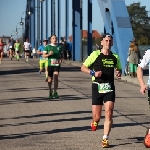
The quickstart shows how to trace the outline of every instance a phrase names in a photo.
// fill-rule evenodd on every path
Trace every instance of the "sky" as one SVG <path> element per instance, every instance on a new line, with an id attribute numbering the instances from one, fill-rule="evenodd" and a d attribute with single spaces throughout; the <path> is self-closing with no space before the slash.
<path id="1" fill-rule="evenodd" d="M 13 35 L 14 37 L 16 36 L 15 31 L 17 26 L 19 32 L 17 36 L 21 36 L 21 32 L 22 33 L 20 24 L 21 18 L 21 17 L 25 18 L 24 17 L 26 6 L 26 0 L 0 0 L 1 4 L 0 5 L 0 36 L 4 36 L 2 35 L 8 36 Z M 93 21 L 92 25 L 92 29 L 94 30 L 98 30 L 99 34 L 103 32 L 103 23 L 102 18 L 98 4 L 97 0 L 93 0 L 93 12 L 92 17 L 93 17 L 92 21 Z M 141 4 L 141 6 L 146 6 L 146 10 L 149 10 L 150 12 L 150 0 L 125 0 L 125 4 L 128 5 L 129 5 L 135 2 L 140 2 Z M 87 0 L 83 0 L 83 29 L 86 30 L 87 28 Z M 65 34 L 65 30 L 63 30 L 65 26 L 65 24 L 63 20 L 64 16 L 65 7 L 64 3 L 61 3 L 62 5 L 61 10 L 62 14 L 61 12 L 62 23 L 61 36 L 64 36 Z M 71 13 L 69 15 L 69 23 L 72 24 L 72 17 Z M 72 30 L 70 26 L 69 29 L 69 34 L 71 35 Z M 69 12 L 71 12 L 72 12 L 72 8 L 70 5 L 70 9 Z M 61 2 L 64 1 L 62 0 L 61 0 Z M 71 3 L 68 4 L 71 5 Z M 49 31 L 50 33 L 50 30 Z"/>

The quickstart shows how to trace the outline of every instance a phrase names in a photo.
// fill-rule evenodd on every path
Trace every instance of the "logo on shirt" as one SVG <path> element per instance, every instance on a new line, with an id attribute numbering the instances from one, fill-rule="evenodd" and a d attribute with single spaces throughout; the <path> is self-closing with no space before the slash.
<path id="1" fill-rule="evenodd" d="M 106 67 L 114 67 L 114 63 L 113 59 L 102 59 L 103 66 Z"/>

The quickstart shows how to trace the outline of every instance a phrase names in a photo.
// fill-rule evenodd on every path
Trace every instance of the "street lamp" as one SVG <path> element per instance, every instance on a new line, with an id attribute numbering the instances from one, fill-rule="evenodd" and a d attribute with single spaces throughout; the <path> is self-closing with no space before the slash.
<path id="1" fill-rule="evenodd" d="M 31 15 L 36 10 L 37 11 L 37 44 L 36 45 L 37 45 L 37 48 L 40 45 L 40 8 L 42 8 L 40 7 L 40 3 L 44 2 L 44 0 L 39 0 L 37 1 L 37 7 L 29 7 L 28 10 L 27 14 Z M 33 11 L 33 9 L 35 10 Z M 30 4 L 29 5 L 30 6 Z M 36 9 L 37 9 L 37 10 Z M 34 14 L 35 14 L 35 13 Z"/>

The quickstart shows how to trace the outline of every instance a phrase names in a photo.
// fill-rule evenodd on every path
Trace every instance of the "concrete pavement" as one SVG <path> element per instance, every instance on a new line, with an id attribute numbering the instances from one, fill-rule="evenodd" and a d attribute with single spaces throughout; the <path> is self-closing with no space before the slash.
<path id="1" fill-rule="evenodd" d="M 92 132 L 90 128 L 91 116 L 91 77 L 81 72 L 79 67 L 73 66 L 64 63 L 63 62 L 59 80 L 59 88 L 58 92 L 61 98 L 51 100 L 47 98 L 48 94 L 47 83 L 44 82 L 44 74 L 40 75 L 38 73 L 38 59 L 31 59 L 27 64 L 23 59 L 19 62 L 9 60 L 5 58 L 2 65 L 0 65 L 0 150 L 96 150 L 101 149 L 101 142 L 103 133 L 104 111 L 103 111 L 101 120 L 99 126 L 99 130 Z M 111 149 L 118 150 L 144 150 L 143 142 L 143 138 L 145 134 L 145 129 L 149 124 L 149 108 L 147 100 L 147 95 L 142 96 L 139 92 L 139 86 L 132 84 L 128 84 L 128 82 L 121 82 L 115 81 L 116 87 L 116 100 L 114 112 L 114 123 L 110 138 Z"/>

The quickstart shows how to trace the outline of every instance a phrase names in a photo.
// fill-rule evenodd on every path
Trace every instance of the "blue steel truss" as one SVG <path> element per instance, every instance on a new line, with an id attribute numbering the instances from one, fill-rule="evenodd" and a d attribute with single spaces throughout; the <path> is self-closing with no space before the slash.
<path id="1" fill-rule="evenodd" d="M 69 38 L 69 27 L 72 26 L 72 34 L 73 50 L 72 52 L 74 61 L 83 61 L 82 40 L 82 0 L 65 0 L 65 7 L 64 18 L 60 17 L 61 13 L 60 12 L 62 6 L 61 4 L 61 0 L 44 0 L 42 5 L 39 0 L 27 0 L 27 6 L 26 10 L 31 9 L 33 13 L 29 16 L 26 16 L 26 25 L 25 32 L 26 30 L 25 36 L 29 38 L 33 47 L 37 47 L 40 45 L 40 41 L 45 34 L 47 39 L 51 34 L 57 34 L 59 42 L 61 35 L 61 21 L 65 21 L 65 30 L 64 28 L 66 40 L 70 39 Z M 112 46 L 112 51 L 116 53 L 120 56 L 123 69 L 124 70 L 126 62 L 127 55 L 129 43 L 133 36 L 133 32 L 132 30 L 128 12 L 125 4 L 125 0 L 98 0 L 99 6 L 102 16 L 104 24 L 104 31 L 113 35 L 114 43 L 113 48 Z M 87 13 L 88 23 L 87 25 L 88 29 L 88 43 L 87 48 L 88 46 L 87 52 L 88 56 L 92 51 L 92 0 L 88 0 L 88 15 Z M 40 14 L 43 16 L 43 10 L 42 9 L 45 2 L 45 5 L 45 26 L 43 26 L 43 17 L 41 19 Z M 69 25 L 69 15 L 72 15 L 72 25 Z M 72 12 L 69 12 L 69 5 L 72 1 Z M 57 20 L 56 18 L 56 11 L 57 12 Z M 56 26 L 56 19 L 58 24 Z"/>

